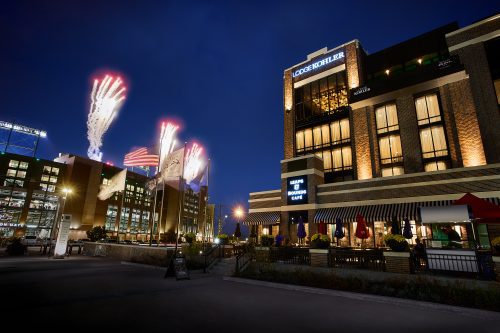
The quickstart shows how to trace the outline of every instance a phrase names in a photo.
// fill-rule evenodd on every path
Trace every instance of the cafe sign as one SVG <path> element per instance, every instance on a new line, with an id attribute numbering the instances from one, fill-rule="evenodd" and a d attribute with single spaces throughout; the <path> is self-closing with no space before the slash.
<path id="1" fill-rule="evenodd" d="M 307 176 L 301 176 L 297 177 L 293 177 L 287 178 L 287 202 L 289 205 L 300 204 L 304 204 L 308 202 L 307 178 Z"/>

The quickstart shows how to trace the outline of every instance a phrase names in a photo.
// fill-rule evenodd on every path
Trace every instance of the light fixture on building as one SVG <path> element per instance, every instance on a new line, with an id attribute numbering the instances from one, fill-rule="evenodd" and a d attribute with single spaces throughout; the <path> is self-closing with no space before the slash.
<path id="1" fill-rule="evenodd" d="M 422 63 L 422 58 L 420 58 L 416 61 L 421 65 Z"/>
<path id="2" fill-rule="evenodd" d="M 390 71 L 388 68 L 385 72 L 386 75 L 389 75 Z"/>

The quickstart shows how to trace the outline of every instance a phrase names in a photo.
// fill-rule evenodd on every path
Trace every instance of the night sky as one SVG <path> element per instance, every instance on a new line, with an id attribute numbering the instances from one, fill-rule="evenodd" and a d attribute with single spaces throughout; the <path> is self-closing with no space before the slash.
<path id="1" fill-rule="evenodd" d="M 182 141 L 196 141 L 202 144 L 211 160 L 209 202 L 223 205 L 224 212 L 229 214 L 232 208 L 239 204 L 247 207 L 248 193 L 280 188 L 280 162 L 283 158 L 283 70 L 305 60 L 308 54 L 324 47 L 332 48 L 357 38 L 368 53 L 373 53 L 441 26 L 456 21 L 462 27 L 499 12 L 500 2 L 494 1 L 352 1 L 83 1 L 1 1 L 0 6 L 0 119 L 46 130 L 49 137 L 42 141 L 37 154 L 40 158 L 53 159 L 60 151 L 85 156 L 88 147 L 86 123 L 91 85 L 94 75 L 106 70 L 121 73 L 128 85 L 128 97 L 117 118 L 103 138 L 103 159 L 121 167 L 124 155 L 134 146 L 154 145 L 162 119 L 176 119 L 181 125 L 179 136 Z M 234 233 L 234 221 L 229 221 L 224 231 Z"/>

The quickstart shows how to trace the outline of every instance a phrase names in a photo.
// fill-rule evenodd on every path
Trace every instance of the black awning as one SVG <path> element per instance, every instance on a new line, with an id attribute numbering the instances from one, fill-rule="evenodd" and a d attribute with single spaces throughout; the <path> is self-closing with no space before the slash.
<path id="1" fill-rule="evenodd" d="M 276 224 L 280 222 L 280 212 L 278 211 L 275 211 L 271 212 L 266 212 L 250 213 L 246 216 L 244 221 L 243 223 L 247 225 L 272 225 Z"/>
<path id="2" fill-rule="evenodd" d="M 340 218 L 343 222 L 355 222 L 357 214 L 361 214 L 367 222 L 382 221 L 390 221 L 394 217 L 401 221 L 405 218 L 412 220 L 418 220 L 418 207 L 444 206 L 448 206 L 452 204 L 453 200 L 442 200 L 440 201 L 416 202 L 388 204 L 352 206 L 343 207 L 325 208 L 317 210 L 315 215 L 314 222 L 318 223 L 322 221 L 326 223 L 335 223 L 336 218 Z"/>

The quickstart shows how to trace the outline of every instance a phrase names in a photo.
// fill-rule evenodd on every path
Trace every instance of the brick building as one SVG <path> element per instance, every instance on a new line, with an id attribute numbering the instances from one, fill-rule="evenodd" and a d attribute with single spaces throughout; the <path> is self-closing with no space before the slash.
<path id="1" fill-rule="evenodd" d="M 380 247 L 392 221 L 410 220 L 413 235 L 425 238 L 435 231 L 423 228 L 419 222 L 419 207 L 449 205 L 468 192 L 497 204 L 500 196 L 500 133 L 497 129 L 500 119 L 499 109 L 500 99 L 500 15 L 495 15 L 460 29 L 454 22 L 372 54 L 367 54 L 359 41 L 355 40 L 331 49 L 324 48 L 307 56 L 306 60 L 284 70 L 284 158 L 281 162 L 281 189 L 250 193 L 249 210 L 245 223 L 258 226 L 258 234 L 281 234 L 296 242 L 297 221 L 305 221 L 308 234 L 316 233 L 320 221 L 327 223 L 329 236 L 333 235 L 336 219 L 342 219 L 346 236 L 340 242 L 354 247 L 360 243 L 354 235 L 357 214 L 363 215 L 371 232 L 367 244 Z M 477 231 L 482 246 L 489 247 L 489 239 L 499 232 L 486 224 L 477 224 Z"/>

